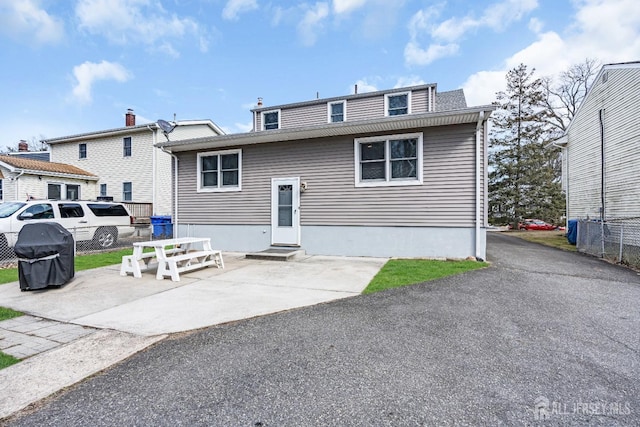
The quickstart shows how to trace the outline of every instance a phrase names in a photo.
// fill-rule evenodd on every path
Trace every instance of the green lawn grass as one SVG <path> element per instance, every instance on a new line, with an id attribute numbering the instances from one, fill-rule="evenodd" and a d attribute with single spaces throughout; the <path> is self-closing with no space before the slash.
<path id="1" fill-rule="evenodd" d="M 394 259 L 388 261 L 372 280 L 362 294 L 368 294 L 392 288 L 420 283 L 488 266 L 488 264 L 483 262 L 469 261 L 451 261 L 416 259 Z"/>
<path id="2" fill-rule="evenodd" d="M 13 310 L 8 308 L 0 307 L 0 321 L 5 320 L 6 320 L 23 315 L 23 313 Z"/>
<path id="3" fill-rule="evenodd" d="M 566 231 L 535 231 L 509 231 L 508 234 L 525 240 L 569 251 L 577 251 L 576 246 L 569 243 L 566 237 Z"/>
<path id="4" fill-rule="evenodd" d="M 17 363 L 21 361 L 20 360 L 10 355 L 0 352 L 0 369 L 2 369 Z"/>
<path id="5" fill-rule="evenodd" d="M 10 355 L 4 353 L 0 351 L 0 369 L 4 368 L 19 362 L 20 360 Z M 23 315 L 23 313 L 6 308 L 0 307 L 0 321 L 9 319 Z"/>

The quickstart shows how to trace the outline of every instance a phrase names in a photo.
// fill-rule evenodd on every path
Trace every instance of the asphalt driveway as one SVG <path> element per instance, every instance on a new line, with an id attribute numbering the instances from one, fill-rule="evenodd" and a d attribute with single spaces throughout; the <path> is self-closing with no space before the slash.
<path id="1" fill-rule="evenodd" d="M 490 268 L 422 284 L 218 326 L 168 339 L 7 422 L 15 426 L 87 425 L 328 426 L 517 425 L 640 425 L 640 277 L 634 272 L 589 257 L 544 247 L 492 232 L 488 239 Z"/>

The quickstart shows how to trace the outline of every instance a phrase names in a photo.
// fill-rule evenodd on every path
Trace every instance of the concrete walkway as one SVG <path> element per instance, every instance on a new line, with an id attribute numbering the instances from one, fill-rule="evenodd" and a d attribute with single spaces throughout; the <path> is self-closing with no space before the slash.
<path id="1" fill-rule="evenodd" d="M 181 274 L 181 281 L 157 280 L 152 272 L 144 273 L 141 279 L 119 276 L 119 265 L 78 272 L 73 280 L 63 287 L 36 291 L 21 292 L 17 283 L 0 285 L 0 306 L 24 312 L 26 316 L 0 322 L 0 351 L 26 360 L 0 371 L 0 419 L 112 365 L 165 338 L 167 334 L 189 331 L 210 326 L 345 298 L 360 294 L 387 259 L 313 256 L 301 256 L 289 262 L 249 260 L 244 258 L 244 254 L 224 253 L 225 269 L 208 268 Z"/>

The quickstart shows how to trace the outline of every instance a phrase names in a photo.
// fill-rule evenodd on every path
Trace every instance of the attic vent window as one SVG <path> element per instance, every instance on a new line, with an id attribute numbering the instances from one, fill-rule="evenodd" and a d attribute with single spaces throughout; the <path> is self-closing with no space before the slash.
<path id="1" fill-rule="evenodd" d="M 606 83 L 608 79 L 608 72 L 605 71 L 602 76 L 602 83 Z"/>

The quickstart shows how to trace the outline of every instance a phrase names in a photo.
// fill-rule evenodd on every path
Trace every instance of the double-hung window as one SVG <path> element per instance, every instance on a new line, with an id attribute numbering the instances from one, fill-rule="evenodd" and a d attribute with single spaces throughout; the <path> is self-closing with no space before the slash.
<path id="1" fill-rule="evenodd" d="M 123 182 L 123 189 L 122 200 L 125 201 L 131 201 L 133 200 L 132 195 L 132 182 Z"/>
<path id="2" fill-rule="evenodd" d="M 124 138 L 123 139 L 123 157 L 131 157 L 132 153 L 132 138 L 130 137 L 126 137 Z"/>
<path id="3" fill-rule="evenodd" d="M 355 187 L 388 186 L 417 185 L 422 184 L 423 144 L 423 134 L 419 133 L 394 135 L 375 137 L 368 137 L 355 139 L 354 149 L 355 153 Z"/>
<path id="4" fill-rule="evenodd" d="M 346 121 L 346 101 L 338 101 L 334 102 L 328 102 L 328 122 L 331 123 L 342 122 Z"/>
<path id="5" fill-rule="evenodd" d="M 241 191 L 241 165 L 242 161 L 241 154 L 241 150 L 227 150 L 223 151 L 198 153 L 198 186 L 197 191 L 204 192 Z"/>
<path id="6" fill-rule="evenodd" d="M 394 93 L 385 95 L 385 116 L 391 116 L 411 114 L 410 107 L 411 101 L 410 96 L 411 92 L 406 92 L 402 93 Z"/>
<path id="7" fill-rule="evenodd" d="M 267 130 L 280 129 L 280 110 L 275 110 L 269 111 L 262 112 L 263 124 L 263 130 Z"/>
<path id="8" fill-rule="evenodd" d="M 87 147 L 86 143 L 80 143 L 79 146 L 79 159 L 83 159 L 87 158 Z"/>

